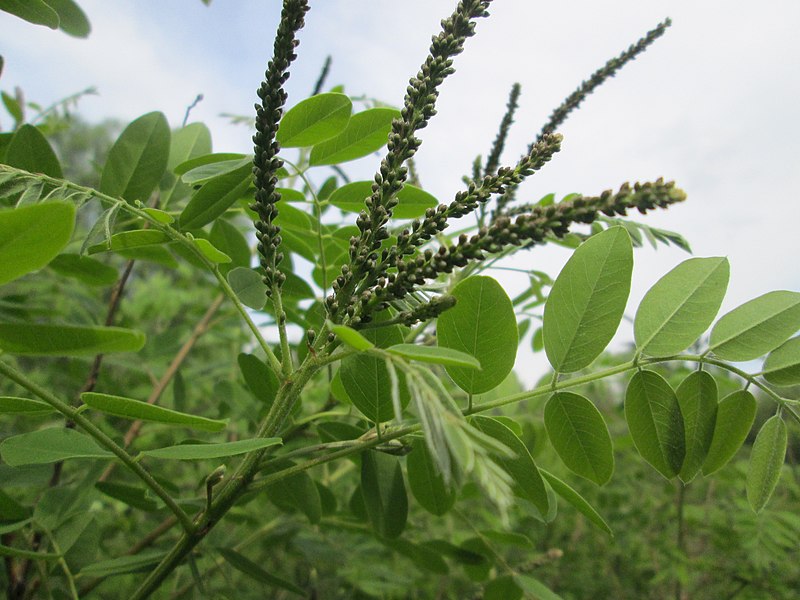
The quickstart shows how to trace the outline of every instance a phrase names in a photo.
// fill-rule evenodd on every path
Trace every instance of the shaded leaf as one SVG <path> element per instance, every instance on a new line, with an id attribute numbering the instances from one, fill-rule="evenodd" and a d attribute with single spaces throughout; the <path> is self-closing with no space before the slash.
<path id="1" fill-rule="evenodd" d="M 82 568 L 78 574 L 79 576 L 89 578 L 104 577 L 108 577 L 125 574 L 149 571 L 164 558 L 165 554 L 163 551 L 151 551 L 147 552 L 142 552 L 136 555 L 124 556 L 95 563 Z"/>
<path id="2" fill-rule="evenodd" d="M 665 379 L 655 371 L 643 370 L 635 373 L 628 384 L 625 400 L 625 416 L 631 436 L 639 454 L 659 472 L 668 479 L 677 475 L 681 468 L 685 454 L 685 435 L 682 415 L 676 394 Z"/>
<path id="3" fill-rule="evenodd" d="M 480 370 L 480 361 L 470 354 L 444 347 L 424 346 L 417 344 L 404 344 L 395 345 L 387 348 L 387 352 L 415 361 L 458 367 L 477 369 Z"/>
<path id="4" fill-rule="evenodd" d="M 577 474 L 602 486 L 611 478 L 614 468 L 614 458 L 611 438 L 603 417 L 591 401 L 581 395 L 570 392 L 558 392 L 549 399 L 545 407 L 544 420 L 548 435 L 554 448 L 567 467 Z"/>
<path id="5" fill-rule="evenodd" d="M 158 185 L 166 170 L 170 148 L 170 130 L 166 119 L 161 112 L 151 112 L 140 117 L 128 125 L 123 131 L 110 150 L 102 174 L 99 191 L 113 197 L 121 197 L 130 202 L 137 200 L 145 202 Z"/>
<path id="6" fill-rule="evenodd" d="M 51 261 L 48 266 L 60 275 L 76 279 L 88 285 L 106 286 L 115 283 L 118 277 L 117 270 L 95 259 L 77 254 L 60 254 Z"/>
<path id="7" fill-rule="evenodd" d="M 59 179 L 63 178 L 62 169 L 55 153 L 45 137 L 37 127 L 29 124 L 24 124 L 15 132 L 7 149 L 4 162 L 10 166 L 34 173 L 42 173 Z"/>
<path id="8" fill-rule="evenodd" d="M 601 515 L 575 490 L 566 483 L 552 474 L 540 468 L 540 473 L 556 493 L 587 518 L 591 522 L 599 528 L 609 534 L 613 536 L 613 532 Z"/>
<path id="9" fill-rule="evenodd" d="M 613 227 L 591 237 L 577 248 L 554 282 L 544 308 L 543 331 L 544 347 L 549 360 L 555 370 L 561 372 L 574 372 L 588 366 L 606 347 L 614 335 L 622 318 L 629 294 L 633 263 L 632 247 L 630 237 L 623 227 Z"/>
<path id="10" fill-rule="evenodd" d="M 445 483 L 444 479 L 430 453 L 429 449 L 422 439 L 414 440 L 413 448 L 407 457 L 407 470 L 409 485 L 412 493 L 419 504 L 427 511 L 437 516 L 441 516 L 450 510 L 455 502 L 457 491 L 453 481 L 449 484 Z"/>
<path id="11" fill-rule="evenodd" d="M 306 597 L 306 593 L 302 588 L 291 582 L 276 576 L 266 571 L 261 567 L 248 559 L 241 554 L 229 548 L 218 548 L 217 550 L 230 565 L 260 583 L 279 588 Z"/>
<path id="12" fill-rule="evenodd" d="M 726 258 L 715 257 L 711 258 L 693 258 L 683 262 L 673 269 L 652 286 L 639 305 L 634 322 L 634 332 L 637 348 L 646 354 L 656 357 L 669 356 L 683 351 L 698 339 L 715 318 L 726 292 L 729 275 L 729 264 Z"/>
<path id="13" fill-rule="evenodd" d="M 480 361 L 481 371 L 471 367 L 446 366 L 448 373 L 459 387 L 472 395 L 491 390 L 502 382 L 514 366 L 518 343 L 518 331 L 513 306 L 502 286 L 494 279 L 484 276 L 474 276 L 461 281 L 451 292 L 457 301 L 455 306 L 440 315 L 437 321 L 437 342 L 439 346 L 452 349 L 472 355 Z"/>
<path id="14" fill-rule="evenodd" d="M 211 151 L 212 145 L 211 134 L 207 126 L 202 123 L 191 123 L 173 132 L 171 136 L 170 150 L 167 167 L 168 174 L 163 177 L 160 183 L 160 207 L 165 207 L 174 202 L 189 196 L 191 189 L 188 185 L 182 182 L 179 177 L 175 175 L 175 169 L 180 165 L 200 156 L 207 156 Z"/>
<path id="15" fill-rule="evenodd" d="M 261 275 L 254 270 L 246 267 L 236 267 L 227 274 L 227 280 L 231 287 L 243 304 L 256 310 L 262 310 L 267 300 L 267 289 L 264 283 Z"/>
<path id="16" fill-rule="evenodd" d="M 46 0 L 47 4 L 58 13 L 59 21 L 59 29 L 74 37 L 83 38 L 88 37 L 91 31 L 91 26 L 85 14 L 74 0 Z"/>
<path id="17" fill-rule="evenodd" d="M 46 26 L 52 29 L 57 29 L 59 25 L 59 20 L 58 13 L 42 0 L 0 0 L 0 10 L 7 12 L 31 23 Z"/>
<path id="18" fill-rule="evenodd" d="M 272 404 L 280 384 L 276 375 L 267 365 L 258 358 L 252 354 L 240 353 L 237 360 L 239 368 L 250 391 L 258 400 L 268 407 Z"/>
<path id="19" fill-rule="evenodd" d="M 755 359 L 778 347 L 800 329 L 800 293 L 787 291 L 773 291 L 745 303 L 721 317 L 712 330 L 710 336 L 709 349 L 722 359 L 733 361 L 745 361 Z"/>
<path id="20" fill-rule="evenodd" d="M 781 386 L 790 386 L 800 384 L 800 337 L 796 337 L 787 341 L 768 355 L 763 366 L 763 375 L 766 380 L 774 385 Z"/>
<path id="21" fill-rule="evenodd" d="M 529 575 L 515 574 L 513 578 L 527 596 L 541 600 L 564 600 L 557 594 L 537 579 Z"/>
<path id="22" fill-rule="evenodd" d="M 724 397 L 717 406 L 714 430 L 711 443 L 702 468 L 703 474 L 708 476 L 725 466 L 738 451 L 743 444 L 752 426 L 756 414 L 757 404 L 754 396 L 748 390 L 738 390 Z"/>
<path id="23" fill-rule="evenodd" d="M 209 179 L 193 196 L 182 212 L 179 218 L 180 227 L 184 230 L 200 228 L 216 219 L 223 214 L 238 200 L 243 197 L 251 183 L 252 177 L 252 165 L 249 159 L 245 161 L 239 161 L 241 166 L 231 171 Z"/>
<path id="24" fill-rule="evenodd" d="M 299 509 L 308 519 L 310 523 L 314 524 L 319 522 L 322 516 L 321 498 L 315 483 L 306 472 L 300 472 L 269 484 L 266 489 L 268 497 L 277 507 L 288 512 L 294 512 Z"/>
<path id="25" fill-rule="evenodd" d="M 677 388 L 676 393 L 684 425 L 685 455 L 680 471 L 679 476 L 684 483 L 690 482 L 701 469 L 712 442 L 715 427 L 718 397 L 717 386 L 713 376 L 704 371 L 694 371 L 685 378 Z"/>
<path id="26" fill-rule="evenodd" d="M 99 491 L 107 496 L 134 508 L 148 512 L 156 511 L 160 506 L 158 502 L 148 497 L 147 490 L 129 485 L 105 481 L 99 481 L 94 484 Z"/>
<path id="27" fill-rule="evenodd" d="M 95 355 L 101 353 L 124 352 L 135 352 L 141 349 L 145 342 L 145 335 L 139 331 L 114 327 L 88 327 L 32 324 L 0 323 L 0 349 L 15 354 L 36 355 L 72 356 Z"/>
<path id="28" fill-rule="evenodd" d="M 10 209 L 0 210 L 0 285 L 7 283 L 23 275 L 42 268 L 58 255 L 71 238 L 75 222 L 75 209 L 73 205 L 61 202 L 48 202 L 39 204 Z"/>
<path id="29" fill-rule="evenodd" d="M 9 437 L 0 442 L 0 454 L 5 462 L 12 467 L 24 465 L 41 464 L 47 464 L 69 459 L 88 458 L 110 459 L 115 457 L 112 453 L 98 446 L 94 439 L 80 432 L 62 427 L 53 427 Z"/>
<path id="30" fill-rule="evenodd" d="M 194 428 L 207 431 L 215 432 L 223 430 L 227 425 L 227 420 L 219 420 L 183 413 L 130 398 L 93 392 L 84 392 L 81 396 L 82 401 L 91 408 L 109 414 L 120 417 Z"/>
<path id="31" fill-rule="evenodd" d="M 422 217 L 427 209 L 437 206 L 438 202 L 433 195 L 413 185 L 407 184 L 397 193 L 398 204 L 392 209 L 393 217 L 399 219 L 409 219 Z M 365 201 L 372 193 L 373 181 L 358 181 L 345 184 L 332 192 L 328 200 L 332 204 L 343 211 L 357 213 L 365 208 Z"/>
<path id="32" fill-rule="evenodd" d="M 0 396 L 0 413 L 7 414 L 30 415 L 36 415 L 47 414 L 55 411 L 55 409 L 45 402 L 38 400 L 16 397 Z"/>
<path id="33" fill-rule="evenodd" d="M 787 431 L 785 423 L 779 415 L 774 415 L 764 423 L 759 432 L 753 445 L 747 475 L 746 489 L 748 502 L 755 512 L 760 512 L 768 502 L 779 480 L 787 449 Z"/>
<path id="34" fill-rule="evenodd" d="M 368 450 L 362 454 L 361 469 L 361 485 L 363 498 L 367 514 L 377 535 L 383 538 L 392 539 L 399 537 L 405 528 L 408 512 L 408 501 L 401 467 L 397 458 L 384 453 Z"/>

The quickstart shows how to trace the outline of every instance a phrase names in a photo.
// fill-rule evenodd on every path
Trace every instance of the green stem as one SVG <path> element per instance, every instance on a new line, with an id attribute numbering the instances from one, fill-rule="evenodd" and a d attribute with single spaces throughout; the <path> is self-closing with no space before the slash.
<path id="1" fill-rule="evenodd" d="M 281 289 L 279 285 L 273 283 L 272 288 L 272 299 L 279 333 L 281 349 L 281 359 L 283 377 L 287 379 L 291 376 L 294 368 L 286 327 L 286 315 L 283 309 Z"/>
<path id="2" fill-rule="evenodd" d="M 155 479 L 130 455 L 92 422 L 82 415 L 80 410 L 75 408 L 61 400 L 47 390 L 30 380 L 24 375 L 3 361 L 0 361 L 0 373 L 37 396 L 46 402 L 63 415 L 74 422 L 91 436 L 101 445 L 113 453 L 159 497 L 178 519 L 186 531 L 190 532 L 195 529 L 191 519 L 180 507 L 177 503 Z"/>

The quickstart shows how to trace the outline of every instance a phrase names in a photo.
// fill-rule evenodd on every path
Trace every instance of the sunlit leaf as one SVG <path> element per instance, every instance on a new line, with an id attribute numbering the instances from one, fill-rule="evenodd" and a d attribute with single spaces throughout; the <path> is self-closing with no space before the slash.
<path id="1" fill-rule="evenodd" d="M 436 207 L 439 201 L 428 192 L 407 183 L 397 194 L 398 204 L 392 209 L 393 217 L 399 219 L 409 219 L 424 216 L 426 209 Z M 332 192 L 328 200 L 332 204 L 343 211 L 357 213 L 365 208 L 365 201 L 372 193 L 373 181 L 357 181 L 343 185 Z"/>
<path id="2" fill-rule="evenodd" d="M 638 349 L 648 355 L 656 357 L 669 356 L 683 351 L 698 339 L 715 318 L 726 292 L 729 275 L 729 264 L 726 258 L 693 258 L 681 263 L 658 281 L 646 294 L 640 304 L 635 317 L 634 334 Z"/>
<path id="3" fill-rule="evenodd" d="M 579 475 L 601 485 L 605 484 L 611 477 L 614 469 L 614 458 L 611 438 L 603 417 L 591 401 L 581 395 L 570 392 L 558 392 L 549 399 L 545 407 L 544 420 L 551 443 L 566 466 Z"/>
<path id="4" fill-rule="evenodd" d="M 518 343 L 518 333 L 513 306 L 502 286 L 494 279 L 484 276 L 472 276 L 460 282 L 451 292 L 457 301 L 455 306 L 441 314 L 437 321 L 437 342 L 439 346 L 456 350 L 473 356 L 480 361 L 481 368 L 447 366 L 447 372 L 459 387 L 472 395 L 491 390 L 502 382 L 514 366 Z"/>
<path id="5" fill-rule="evenodd" d="M 712 330 L 710 336 L 709 349 L 720 358 L 731 361 L 746 361 L 755 359 L 778 347 L 800 329 L 800 293 L 787 291 L 772 291 L 742 305 L 721 317 Z"/>
<path id="6" fill-rule="evenodd" d="M 790 386 L 800 384 L 800 337 L 796 337 L 787 341 L 768 355 L 763 366 L 763 375 L 766 380 L 774 385 L 781 386 Z"/>
<path id="7" fill-rule="evenodd" d="M 0 414 L 36 415 L 47 414 L 55 411 L 55 409 L 45 402 L 38 400 L 16 397 L 4 396 L 0 396 Z"/>
<path id="8" fill-rule="evenodd" d="M 681 468 L 685 454 L 685 436 L 683 420 L 678 400 L 675 393 L 666 380 L 654 371 L 644 370 L 635 373 L 628 384 L 625 400 L 625 416 L 632 439 L 640 455 L 667 479 L 677 475 Z"/>
<path id="9" fill-rule="evenodd" d="M 779 415 L 774 415 L 764 423 L 759 432 L 753 445 L 748 469 L 746 486 L 747 498 L 750 505 L 755 512 L 760 512 L 768 502 L 777 485 L 786 454 L 787 444 L 787 431 L 785 423 Z"/>
<path id="10" fill-rule="evenodd" d="M 476 369 L 481 370 L 480 361 L 470 354 L 449 348 L 443 347 L 425 346 L 417 344 L 397 344 L 387 348 L 387 352 L 415 361 L 458 367 Z"/>
<path id="11" fill-rule="evenodd" d="M 303 147 L 312 146 L 331 138 L 344 130 L 348 123 L 352 110 L 352 102 L 348 96 L 338 93 L 324 93 L 313 96 L 302 101 L 286 112 L 280 122 L 276 138 L 282 147 Z"/>
<path id="12" fill-rule="evenodd" d="M 318 144 L 313 147 L 310 154 L 309 162 L 311 166 L 337 164 L 357 159 L 367 155 L 381 148 L 387 144 L 392 120 L 401 116 L 398 110 L 387 108 L 372 108 L 353 115 L 344 130 L 334 137 Z"/>
<path id="13" fill-rule="evenodd" d="M 7 149 L 4 162 L 11 166 L 34 173 L 42 173 L 59 179 L 63 178 L 63 172 L 55 153 L 45 137 L 37 127 L 29 124 L 24 124 L 15 132 Z"/>
<path id="14" fill-rule="evenodd" d="M 81 400 L 90 407 L 105 413 L 120 417 L 180 426 L 184 426 L 202 430 L 215 432 L 223 430 L 227 425 L 227 420 L 219 420 L 183 413 L 130 398 L 93 392 L 86 392 L 81 395 Z"/>
<path id="15" fill-rule="evenodd" d="M 591 237 L 577 248 L 558 276 L 552 287 L 544 309 L 543 332 L 544 347 L 549 360 L 555 370 L 561 372 L 574 372 L 588 366 L 606 347 L 616 332 L 624 311 L 629 293 L 633 263 L 631 239 L 623 227 L 613 227 Z"/>
<path id="16" fill-rule="evenodd" d="M 75 209 L 73 205 L 60 202 L 48 202 L 16 208 L 0 210 L 0 285 L 7 283 L 23 275 L 42 268 L 55 258 L 70 240 L 75 223 Z"/>
<path id="17" fill-rule="evenodd" d="M 361 351 L 376 347 L 373 343 L 360 334 L 358 331 L 349 327 L 328 322 L 328 326 L 339 339 L 353 349 Z"/>
<path id="18" fill-rule="evenodd" d="M 139 331 L 114 327 L 88 327 L 32 324 L 0 323 L 0 349 L 14 354 L 35 355 L 70 356 L 95 355 L 100 353 L 125 352 L 135 352 L 141 349 L 145 342 L 145 335 Z"/>

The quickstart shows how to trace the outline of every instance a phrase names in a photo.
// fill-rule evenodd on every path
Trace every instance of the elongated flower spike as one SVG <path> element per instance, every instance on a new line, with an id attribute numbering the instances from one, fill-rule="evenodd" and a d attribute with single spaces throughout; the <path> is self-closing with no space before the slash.
<path id="1" fill-rule="evenodd" d="M 285 0 L 274 44 L 273 58 L 269 63 L 262 83 L 257 92 L 261 102 L 255 105 L 256 113 L 256 132 L 252 139 L 255 145 L 253 174 L 256 190 L 254 203 L 251 207 L 259 216 L 255 224 L 258 250 L 268 297 L 272 295 L 274 286 L 280 287 L 286 277 L 276 268 L 284 256 L 277 249 L 281 245 L 280 228 L 273 223 L 277 213 L 276 205 L 282 196 L 276 191 L 277 173 L 283 163 L 277 156 L 280 146 L 275 137 L 287 98 L 287 94 L 283 87 L 289 76 L 288 66 L 297 57 L 294 51 L 299 43 L 295 34 L 304 26 L 304 15 L 309 9 L 307 0 Z"/>

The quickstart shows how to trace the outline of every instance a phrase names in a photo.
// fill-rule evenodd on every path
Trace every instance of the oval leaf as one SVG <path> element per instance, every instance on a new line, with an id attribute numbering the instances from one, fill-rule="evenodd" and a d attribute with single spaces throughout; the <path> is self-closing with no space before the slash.
<path id="1" fill-rule="evenodd" d="M 542 516 L 548 515 L 551 508 L 547 490 L 544 482 L 528 449 L 519 437 L 508 427 L 497 419 L 481 416 L 476 416 L 471 418 L 471 423 L 483 433 L 500 442 L 516 455 L 512 458 L 505 456 L 498 456 L 494 459 L 505 469 L 515 482 L 515 493 L 532 502 Z"/>
<path id="2" fill-rule="evenodd" d="M 92 392 L 81 393 L 81 398 L 84 403 L 94 409 L 109 414 L 120 417 L 180 426 L 184 426 L 202 430 L 215 432 L 223 430 L 227 425 L 227 420 L 217 420 L 183 413 L 130 398 Z"/>
<path id="3" fill-rule="evenodd" d="M 91 30 L 91 26 L 85 14 L 79 6 L 72 0 L 47 0 L 47 4 L 58 13 L 59 21 L 59 29 L 72 36 L 80 38 L 87 38 Z"/>
<path id="4" fill-rule="evenodd" d="M 0 349 L 14 354 L 33 355 L 71 356 L 95 355 L 100 353 L 125 352 L 135 352 L 141 349 L 145 342 L 145 334 L 139 331 L 114 327 L 89 327 L 31 324 L 0 324 Z"/>
<path id="5" fill-rule="evenodd" d="M 118 275 L 117 270 L 95 259 L 89 257 L 76 254 L 60 254 L 53 259 L 49 264 L 50 268 L 60 275 L 76 279 L 88 285 L 94 285 L 101 286 L 110 285 L 116 282 Z"/>
<path id="6" fill-rule="evenodd" d="M 680 479 L 685 483 L 690 482 L 701 469 L 711 445 L 715 427 L 718 399 L 717 385 L 713 377 L 705 371 L 694 371 L 685 378 L 677 388 L 676 393 L 684 425 L 685 455 L 679 474 Z"/>
<path id="7" fill-rule="evenodd" d="M 800 329 L 800 293 L 788 291 L 772 291 L 742 305 L 721 317 L 711 331 L 709 349 L 722 359 L 732 361 L 746 361 L 755 359 L 778 347 Z"/>
<path id="8" fill-rule="evenodd" d="M 127 126 L 110 150 L 103 170 L 99 189 L 102 193 L 115 197 L 121 197 L 130 202 L 137 200 L 146 201 L 157 186 L 166 170 L 170 149 L 170 131 L 168 122 L 161 112 L 152 112 L 138 118 Z"/>
<path id="9" fill-rule="evenodd" d="M 769 354 L 766 359 L 763 368 L 763 375 L 766 380 L 771 383 L 778 386 L 790 386 L 800 384 L 800 336 L 789 340 Z"/>
<path id="10" fill-rule="evenodd" d="M 283 589 L 297 594 L 302 596 L 306 596 L 305 591 L 293 583 L 273 575 L 234 550 L 225 548 L 219 548 L 218 550 L 223 557 L 231 566 L 261 583 Z"/>
<path id="11" fill-rule="evenodd" d="M 302 101 L 286 112 L 280 122 L 276 138 L 282 147 L 301 147 L 312 146 L 331 138 L 344 130 L 350 118 L 352 110 L 352 103 L 349 97 L 340 93 L 324 93 L 313 96 Z"/>
<path id="12" fill-rule="evenodd" d="M 0 414 L 36 415 L 47 414 L 55 411 L 55 409 L 45 402 L 38 400 L 24 398 L 4 396 L 0 396 Z"/>
<path id="13" fill-rule="evenodd" d="M 12 209 L 0 210 L 0 285 L 7 283 L 25 274 L 40 269 L 52 261 L 70 240 L 75 224 L 75 209 L 73 205 L 61 202 L 48 202 Z"/>
<path id="14" fill-rule="evenodd" d="M 588 366 L 606 347 L 614 335 L 622 318 L 629 294 L 633 264 L 632 246 L 629 234 L 621 227 L 613 227 L 591 237 L 577 248 L 555 281 L 545 305 L 543 324 L 543 338 L 546 354 L 553 368 L 559 372 L 574 372 Z"/>
<path id="15" fill-rule="evenodd" d="M 243 267 L 237 267 L 228 272 L 227 279 L 229 284 L 243 304 L 256 310 L 263 309 L 267 299 L 267 290 L 261 275 L 252 269 Z"/>
<path id="16" fill-rule="evenodd" d="M 738 451 L 743 444 L 752 426 L 756 413 L 757 403 L 753 394 L 746 390 L 739 390 L 728 395 L 720 401 L 717 407 L 714 430 L 711 443 L 702 468 L 704 475 L 708 476 L 724 467 Z"/>
<path id="17" fill-rule="evenodd" d="M 142 451 L 142 455 L 160 459 L 183 460 L 201 460 L 228 457 L 247 453 L 283 443 L 281 438 L 256 438 L 231 442 L 206 444 L 186 443 L 157 449 Z"/>
<path id="18" fill-rule="evenodd" d="M 343 359 L 339 372 L 342 384 L 353 405 L 372 422 L 377 423 L 388 421 L 394 417 L 391 380 L 384 359 L 363 353 Z M 403 342 L 402 329 L 397 325 L 363 330 L 362 335 L 377 347 L 386 347 Z M 400 404 L 404 409 L 410 398 L 403 374 L 398 372 Z"/>
<path id="19" fill-rule="evenodd" d="M 469 394 L 477 394 L 491 390 L 502 382 L 514 366 L 518 343 L 518 331 L 513 306 L 502 286 L 494 279 L 484 276 L 473 276 L 462 281 L 450 292 L 456 299 L 456 305 L 439 316 L 437 322 L 437 341 L 439 346 L 452 349 L 469 354 L 479 360 L 482 367 L 480 371 L 473 368 L 447 366 L 447 371 L 457 385 Z"/>
<path id="20" fill-rule="evenodd" d="M 685 436 L 683 420 L 676 394 L 665 379 L 653 371 L 643 370 L 634 374 L 627 387 L 625 402 L 625 416 L 632 439 L 640 455 L 668 480 L 677 475 L 681 468 L 685 454 Z"/>
<path id="21" fill-rule="evenodd" d="M 196 238 L 192 241 L 206 259 L 216 264 L 225 263 L 230 263 L 232 259 L 227 255 L 219 250 L 209 241 L 203 238 Z"/>
<path id="22" fill-rule="evenodd" d="M 784 422 L 779 415 L 775 415 L 764 423 L 757 436 L 752 448 L 748 469 L 746 486 L 747 498 L 752 509 L 756 512 L 760 512 L 768 502 L 779 480 L 787 449 L 787 430 Z"/>
<path id="23" fill-rule="evenodd" d="M 445 483 L 444 479 L 423 440 L 419 439 L 414 442 L 412 450 L 407 457 L 407 471 L 410 489 L 415 498 L 424 509 L 437 516 L 441 516 L 448 512 L 455 502 L 457 491 L 453 481 L 449 484 Z"/>
<path id="24" fill-rule="evenodd" d="M 361 486 L 363 498 L 367 514 L 378 536 L 388 539 L 393 539 L 399 537 L 405 528 L 408 512 L 408 501 L 401 466 L 397 458 L 384 453 L 369 450 L 362 454 L 361 473 Z"/>
<path id="25" fill-rule="evenodd" d="M 434 196 L 419 188 L 406 183 L 403 188 L 397 193 L 398 204 L 392 209 L 392 217 L 400 219 L 409 219 L 424 216 L 426 209 L 436 207 L 438 202 Z M 343 211 L 357 213 L 365 208 L 365 201 L 372 193 L 373 181 L 359 181 L 349 183 L 333 191 L 328 200 L 332 204 Z"/>
<path id="26" fill-rule="evenodd" d="M 374 347 L 374 344 L 363 336 L 356 330 L 346 326 L 334 324 L 330 322 L 327 322 L 328 326 L 336 335 L 340 340 L 352 348 L 360 351 L 367 350 Z"/>
<path id="27" fill-rule="evenodd" d="M 683 351 L 698 339 L 715 318 L 726 292 L 729 275 L 729 264 L 726 258 L 714 257 L 710 258 L 693 258 L 681 263 L 658 281 L 645 295 L 636 313 L 634 324 L 634 332 L 637 348 L 646 354 L 656 357 L 669 356 Z"/>
<path id="28" fill-rule="evenodd" d="M 160 205 L 163 209 L 169 204 L 189 196 L 191 188 L 181 181 L 179 177 L 174 174 L 177 167 L 191 159 L 207 155 L 211 152 L 212 146 L 211 134 L 207 126 L 201 123 L 191 123 L 173 132 L 171 136 L 170 150 L 167 168 L 169 173 L 163 177 L 160 183 Z"/>
<path id="29" fill-rule="evenodd" d="M 576 491 L 566 483 L 552 474 L 540 468 L 540 473 L 556 493 L 592 522 L 596 526 L 613 537 L 613 532 L 606 522 L 594 508 Z"/>
<path id="30" fill-rule="evenodd" d="M 252 166 L 249 160 L 240 167 L 232 171 L 209 180 L 195 193 L 179 217 L 179 223 L 182 229 L 186 230 L 200 228 L 213 221 L 224 213 L 238 200 L 243 197 L 252 180 Z"/>
<path id="31" fill-rule="evenodd" d="M 181 181 L 186 184 L 197 187 L 219 177 L 241 170 L 245 167 L 249 167 L 252 174 L 252 158 L 246 156 L 242 156 L 237 158 L 226 160 L 214 161 L 199 165 L 189 170 L 181 176 Z"/>
<path id="32" fill-rule="evenodd" d="M 294 475 L 270 483 L 266 488 L 268 497 L 279 509 L 289 512 L 295 512 L 299 509 L 308 519 L 310 523 L 315 524 L 321 520 L 322 516 L 321 498 L 315 483 L 306 472 L 300 472 Z"/>
<path id="33" fill-rule="evenodd" d="M 54 427 L 9 437 L 0 442 L 0 455 L 6 464 L 13 467 L 25 465 L 54 463 L 69 459 L 88 458 L 106 459 L 115 458 L 112 453 L 100 447 L 95 440 L 87 435 L 74 430 L 63 427 Z"/>
<path id="34" fill-rule="evenodd" d="M 55 153 L 45 137 L 37 127 L 24 123 L 14 134 L 6 151 L 4 163 L 17 168 L 34 173 L 42 173 L 59 179 L 63 178 L 63 173 L 57 157 Z"/>
<path id="35" fill-rule="evenodd" d="M 412 360 L 436 364 L 480 370 L 481 368 L 480 362 L 472 355 L 449 348 L 442 347 L 424 346 L 416 344 L 398 344 L 388 348 L 387 352 Z"/>
<path id="36" fill-rule="evenodd" d="M 53 29 L 57 29 L 59 25 L 59 20 L 58 13 L 43 0 L 0 0 L 0 10 L 7 12 L 27 21 L 34 24 L 43 25 Z"/>
<path id="37" fill-rule="evenodd" d="M 280 383 L 275 373 L 263 362 L 257 357 L 251 354 L 240 353 L 237 359 L 238 365 L 248 388 L 255 398 L 268 407 L 272 404 L 278 390 Z"/>
<path id="38" fill-rule="evenodd" d="M 353 115 L 343 131 L 334 137 L 318 144 L 313 147 L 310 154 L 309 162 L 311 166 L 336 164 L 358 159 L 386 146 L 393 119 L 400 117 L 400 112 L 394 109 L 386 108 L 372 108 Z"/>
<path id="39" fill-rule="evenodd" d="M 614 459 L 612 443 L 605 421 L 593 403 L 583 396 L 570 392 L 560 392 L 553 395 L 545 405 L 544 421 L 550 441 L 558 454 L 567 467 L 577 474 L 602 486 L 611 478 L 614 468 Z"/>

